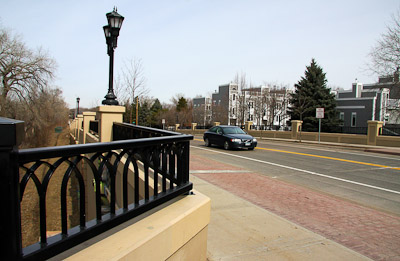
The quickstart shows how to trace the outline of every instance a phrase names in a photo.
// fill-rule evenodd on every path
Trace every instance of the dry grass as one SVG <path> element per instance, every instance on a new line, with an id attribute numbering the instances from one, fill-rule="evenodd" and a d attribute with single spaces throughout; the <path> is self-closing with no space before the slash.
<path id="1" fill-rule="evenodd" d="M 40 239 L 39 224 L 39 197 L 34 183 L 31 179 L 26 187 L 21 205 L 21 223 L 22 229 L 23 247 L 36 243 Z M 67 163 L 62 163 L 54 173 L 50 180 L 46 196 L 46 204 L 47 230 L 48 234 L 57 234 L 61 229 L 61 210 L 60 197 L 62 180 L 68 167 Z M 78 197 L 78 192 L 76 188 L 76 179 L 73 174 L 71 176 L 67 192 L 69 221 L 68 222 L 69 227 L 77 226 L 79 205 L 77 201 Z M 50 136 L 48 142 L 48 146 L 52 146 L 69 145 L 69 131 L 66 127 L 61 134 L 52 133 Z M 48 168 L 45 165 L 34 172 L 41 182 L 46 173 Z M 53 163 L 59 158 L 53 158 L 48 160 L 49 163 Z M 24 173 L 21 171 L 21 178 Z"/>

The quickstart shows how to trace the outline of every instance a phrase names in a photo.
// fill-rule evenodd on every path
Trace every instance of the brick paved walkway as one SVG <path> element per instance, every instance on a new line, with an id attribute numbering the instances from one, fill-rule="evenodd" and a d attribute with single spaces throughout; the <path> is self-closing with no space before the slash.
<path id="1" fill-rule="evenodd" d="M 255 173 L 250 173 L 245 170 L 241 173 L 236 171 L 241 170 L 234 166 L 210 160 L 196 155 L 191 155 L 190 169 L 196 176 L 222 188 L 255 204 L 323 236 L 358 252 L 375 260 L 400 260 L 400 217 L 390 215 L 386 213 L 371 209 L 343 200 L 339 199 L 298 186 L 277 180 Z M 219 171 L 213 174 L 211 170 L 232 170 L 236 172 L 225 173 Z M 203 173 L 197 173 L 200 169 Z M 210 173 L 204 173 L 207 169 Z"/>

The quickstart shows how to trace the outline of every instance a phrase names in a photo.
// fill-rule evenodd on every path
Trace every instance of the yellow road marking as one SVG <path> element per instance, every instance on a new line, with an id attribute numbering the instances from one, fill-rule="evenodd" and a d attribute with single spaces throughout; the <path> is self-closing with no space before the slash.
<path id="1" fill-rule="evenodd" d="M 363 162 L 356 161 L 352 160 L 348 160 L 339 158 L 335 158 L 326 156 L 316 155 L 304 153 L 288 151 L 283 150 L 271 149 L 256 147 L 256 149 L 271 151 L 279 152 L 284 153 L 300 155 L 312 157 L 327 159 L 332 160 L 340 161 L 345 162 L 358 164 L 371 166 L 384 168 L 388 168 L 393 169 L 400 170 L 400 168 L 397 168 L 389 166 L 378 164 Z"/>
<path id="2" fill-rule="evenodd" d="M 362 162 L 350 160 L 343 159 L 330 157 L 326 156 L 315 155 L 311 154 L 296 152 L 288 151 L 284 150 L 272 149 L 257 147 L 256 148 L 256 149 L 270 151 L 278 152 L 283 153 L 299 155 L 326 159 L 339 161 L 351 163 L 364 165 L 377 167 L 384 168 L 392 169 L 396 170 L 400 170 L 400 168 L 377 164 L 372 163 Z M 199 139 L 194 139 L 194 140 L 199 141 L 204 141 Z"/>

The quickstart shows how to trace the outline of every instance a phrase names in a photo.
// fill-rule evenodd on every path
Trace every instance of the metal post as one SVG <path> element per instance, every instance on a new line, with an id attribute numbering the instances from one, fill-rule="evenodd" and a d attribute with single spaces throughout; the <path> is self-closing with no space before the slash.
<path id="1" fill-rule="evenodd" d="M 3 201 L 2 211 L 0 211 L 0 233 L 5 240 L 4 243 L 0 244 L 0 252 L 3 260 L 18 260 L 22 258 L 21 218 L 20 207 L 19 174 L 17 155 L 14 151 L 16 151 L 23 140 L 24 134 L 24 122 L 0 117 L 0 180 L 0 196 Z"/>
<path id="2" fill-rule="evenodd" d="M 319 126 L 318 139 L 318 143 L 320 143 L 320 139 L 321 125 L 321 118 L 319 118 Z"/>
<path id="3" fill-rule="evenodd" d="M 105 96 L 105 100 L 102 101 L 102 104 L 109 105 L 118 105 L 118 101 L 115 99 L 117 98 L 114 93 L 113 88 L 113 76 L 114 58 L 114 49 L 113 47 L 109 48 L 111 47 L 108 48 L 108 53 L 110 57 L 109 66 L 109 86 L 107 95 Z"/>

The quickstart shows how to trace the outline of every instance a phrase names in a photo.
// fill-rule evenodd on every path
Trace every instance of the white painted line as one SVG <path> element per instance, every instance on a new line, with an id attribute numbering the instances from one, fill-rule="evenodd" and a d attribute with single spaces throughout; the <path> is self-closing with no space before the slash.
<path id="1" fill-rule="evenodd" d="M 274 166 L 288 169 L 305 173 L 312 175 L 318 176 L 331 179 L 340 181 L 357 185 L 375 189 L 379 190 L 393 193 L 398 194 L 400 195 L 400 192 L 380 187 L 370 185 L 362 183 L 344 179 L 335 177 L 306 170 L 304 170 L 292 167 L 274 163 L 256 159 L 246 157 L 238 155 L 228 153 L 204 148 L 195 146 L 191 146 L 191 147 L 216 153 L 227 155 L 231 156 L 248 160 L 257 162 Z"/>
<path id="2" fill-rule="evenodd" d="M 248 173 L 253 171 L 243 170 L 192 170 L 191 169 L 190 174 L 194 174 L 209 173 Z"/>

